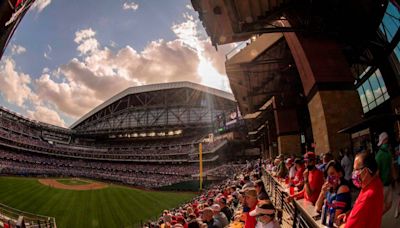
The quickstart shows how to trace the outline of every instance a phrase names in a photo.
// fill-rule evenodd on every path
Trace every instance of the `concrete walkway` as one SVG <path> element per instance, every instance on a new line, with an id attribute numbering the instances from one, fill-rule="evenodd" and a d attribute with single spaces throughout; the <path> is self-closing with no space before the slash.
<path id="1" fill-rule="evenodd" d="M 382 228 L 391 228 L 400 227 L 400 215 L 398 219 L 394 218 L 395 208 L 397 205 L 400 199 L 400 194 L 399 196 L 400 190 L 400 184 L 398 184 L 397 183 L 396 188 L 393 193 L 393 201 L 391 209 L 383 216 L 382 221 Z"/>

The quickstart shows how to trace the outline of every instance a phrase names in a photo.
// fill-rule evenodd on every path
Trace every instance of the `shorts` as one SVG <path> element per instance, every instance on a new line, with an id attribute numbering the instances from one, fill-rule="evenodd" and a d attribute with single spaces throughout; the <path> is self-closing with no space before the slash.
<path id="1" fill-rule="evenodd" d="M 393 190 L 391 186 L 384 186 L 384 206 L 386 207 L 392 204 L 393 198 Z"/>

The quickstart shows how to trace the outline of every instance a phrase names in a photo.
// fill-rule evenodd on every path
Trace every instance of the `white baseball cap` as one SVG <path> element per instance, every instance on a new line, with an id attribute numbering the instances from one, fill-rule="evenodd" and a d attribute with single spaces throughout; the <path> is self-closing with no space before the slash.
<path id="1" fill-rule="evenodd" d="M 386 132 L 382 132 L 379 136 L 379 141 L 377 145 L 377 146 L 381 146 L 382 145 L 384 140 L 388 138 L 388 134 Z"/>

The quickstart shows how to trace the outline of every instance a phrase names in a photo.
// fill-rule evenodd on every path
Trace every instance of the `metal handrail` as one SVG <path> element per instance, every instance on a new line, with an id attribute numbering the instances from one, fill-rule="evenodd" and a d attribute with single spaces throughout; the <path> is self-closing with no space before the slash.
<path id="1" fill-rule="evenodd" d="M 40 215 L 31 213 L 24 211 L 22 211 L 0 203 L 0 219 L 5 220 L 9 220 L 15 222 L 22 216 L 27 228 L 30 227 L 42 227 L 39 225 L 44 225 L 44 227 L 55 228 L 56 228 L 56 219 L 53 217 Z"/>
<path id="2" fill-rule="evenodd" d="M 299 203 L 294 200 L 292 204 L 285 201 L 285 197 L 289 195 L 284 189 L 283 191 L 284 186 L 282 186 L 280 182 L 275 179 L 271 174 L 263 169 L 262 172 L 262 178 L 265 188 L 270 199 L 275 207 L 277 211 L 281 212 L 282 214 L 280 221 L 280 223 L 285 225 L 282 227 L 305 228 L 319 227 L 319 225 L 313 220 L 311 215 L 308 215 Z"/>

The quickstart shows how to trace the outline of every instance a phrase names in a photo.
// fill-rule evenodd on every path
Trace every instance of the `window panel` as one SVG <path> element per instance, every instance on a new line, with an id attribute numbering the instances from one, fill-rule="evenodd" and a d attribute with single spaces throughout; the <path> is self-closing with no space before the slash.
<path id="1" fill-rule="evenodd" d="M 375 99 L 370 85 L 368 80 L 362 85 L 365 92 L 366 99 L 368 103 L 370 103 L 374 101 Z"/>
<path id="2" fill-rule="evenodd" d="M 364 83 L 357 88 L 357 91 L 359 95 L 361 103 L 362 104 L 364 113 L 365 113 L 376 107 L 381 104 L 385 101 L 389 99 L 389 95 L 381 74 L 380 70 L 378 68 Z"/>
<path id="3" fill-rule="evenodd" d="M 364 91 L 361 85 L 357 90 L 358 91 L 362 106 L 364 107 L 367 106 L 367 103 Z"/>
<path id="4" fill-rule="evenodd" d="M 373 74 L 369 79 L 371 87 L 372 87 L 372 90 L 375 98 L 378 98 L 382 96 L 383 94 L 379 83 L 377 78 L 375 74 Z"/>

